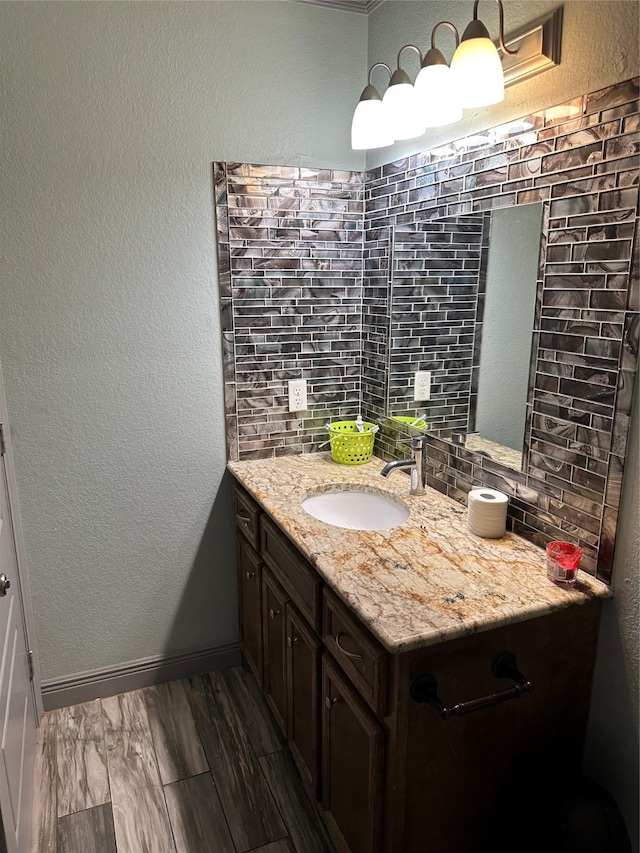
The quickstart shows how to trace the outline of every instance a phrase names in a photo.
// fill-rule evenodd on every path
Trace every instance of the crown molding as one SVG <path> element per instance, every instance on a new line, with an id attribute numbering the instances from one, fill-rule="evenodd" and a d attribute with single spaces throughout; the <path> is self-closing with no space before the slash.
<path id="1" fill-rule="evenodd" d="M 379 6 L 384 0 L 288 0 L 288 2 L 295 2 L 321 6 L 334 9 L 353 12 L 367 15 Z"/>

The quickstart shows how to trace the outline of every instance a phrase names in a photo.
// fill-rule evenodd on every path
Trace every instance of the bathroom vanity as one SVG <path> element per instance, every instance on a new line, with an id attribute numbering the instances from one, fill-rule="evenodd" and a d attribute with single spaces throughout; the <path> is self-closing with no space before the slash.
<path id="1" fill-rule="evenodd" d="M 544 551 L 508 532 L 502 540 L 482 540 L 466 531 L 466 509 L 429 488 L 426 496 L 409 496 L 409 478 L 402 473 L 384 481 L 379 460 L 355 467 L 334 464 L 325 453 L 228 464 L 237 482 L 234 489 L 242 654 L 245 666 L 255 674 L 303 778 L 320 804 L 338 850 L 353 853 L 453 853 L 513 849 L 512 826 L 525 830 L 534 803 L 525 791 L 532 790 L 541 804 L 549 802 L 563 774 L 579 768 L 586 724 L 601 602 L 609 588 L 581 572 L 575 589 L 561 589 L 546 580 Z M 403 502 L 410 511 L 409 519 L 390 530 L 360 531 L 331 526 L 308 516 L 299 504 L 308 494 L 337 487 L 385 493 Z"/>

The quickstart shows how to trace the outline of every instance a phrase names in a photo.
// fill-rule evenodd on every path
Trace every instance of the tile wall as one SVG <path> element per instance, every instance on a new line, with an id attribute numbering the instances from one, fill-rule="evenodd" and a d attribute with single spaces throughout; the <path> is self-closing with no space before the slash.
<path id="1" fill-rule="evenodd" d="M 484 484 L 510 494 L 509 526 L 540 545 L 556 537 L 581 543 L 585 551 L 583 568 L 609 582 L 638 344 L 639 293 L 637 228 L 639 127 L 637 79 L 585 96 L 582 115 L 550 126 L 538 116 L 534 139 L 496 139 L 488 147 L 441 157 L 428 151 L 363 174 L 215 163 L 216 200 L 229 458 L 246 458 L 317 450 L 323 434 L 318 428 L 330 417 L 352 416 L 361 404 L 364 417 L 384 422 L 376 447 L 380 456 L 398 456 L 397 432 L 383 416 L 388 412 L 390 336 L 424 332 L 425 316 L 415 309 L 415 329 L 391 309 L 390 258 L 406 236 L 432 232 L 434 219 L 538 201 L 545 203 L 523 472 L 518 472 L 429 436 L 430 484 L 462 502 L 470 488 Z M 310 382 L 309 417 L 302 425 L 286 413 L 286 380 L 303 376 Z M 441 346 L 421 362 L 439 383 L 455 352 Z M 424 265 L 405 287 L 429 289 Z M 406 259 L 398 255 L 393 277 L 406 282 L 399 265 Z"/>
<path id="2" fill-rule="evenodd" d="M 248 459 L 311 451 L 324 423 L 331 418 L 353 417 L 360 407 L 363 314 L 362 303 L 362 262 L 364 195 L 364 174 L 353 172 L 215 162 L 214 167 L 228 453 L 231 459 Z M 287 381 L 307 378 L 310 418 L 306 412 L 304 424 L 288 410 Z"/>
<path id="3" fill-rule="evenodd" d="M 418 409 L 426 411 L 430 430 L 461 428 L 473 429 L 477 391 L 481 331 L 489 245 L 489 214 L 481 213 L 437 221 L 431 220 L 397 224 L 393 230 L 393 273 L 390 316 L 390 339 L 386 412 L 396 415 L 416 415 Z M 431 371 L 432 383 L 429 403 L 414 402 L 413 377 L 418 370 Z"/>

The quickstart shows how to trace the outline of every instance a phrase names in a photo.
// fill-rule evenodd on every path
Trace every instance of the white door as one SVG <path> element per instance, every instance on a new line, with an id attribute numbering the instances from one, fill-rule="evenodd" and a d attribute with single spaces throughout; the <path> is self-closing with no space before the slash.
<path id="1" fill-rule="evenodd" d="M 34 692 L 32 686 L 23 606 L 18 573 L 16 542 L 10 504 L 5 436 L 6 430 L 0 423 L 0 806 L 7 853 L 31 853 L 31 828 L 33 781 L 37 720 Z"/>

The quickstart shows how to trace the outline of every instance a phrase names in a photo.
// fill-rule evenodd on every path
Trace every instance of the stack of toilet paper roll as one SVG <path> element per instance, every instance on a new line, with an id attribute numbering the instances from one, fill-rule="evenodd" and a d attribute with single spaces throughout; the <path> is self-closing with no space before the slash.
<path id="1" fill-rule="evenodd" d="M 508 500 L 508 496 L 500 491 L 486 488 L 479 488 L 470 491 L 468 495 L 468 513 L 467 522 L 469 530 L 473 533 L 484 538 L 500 538 L 505 534 Z"/>

